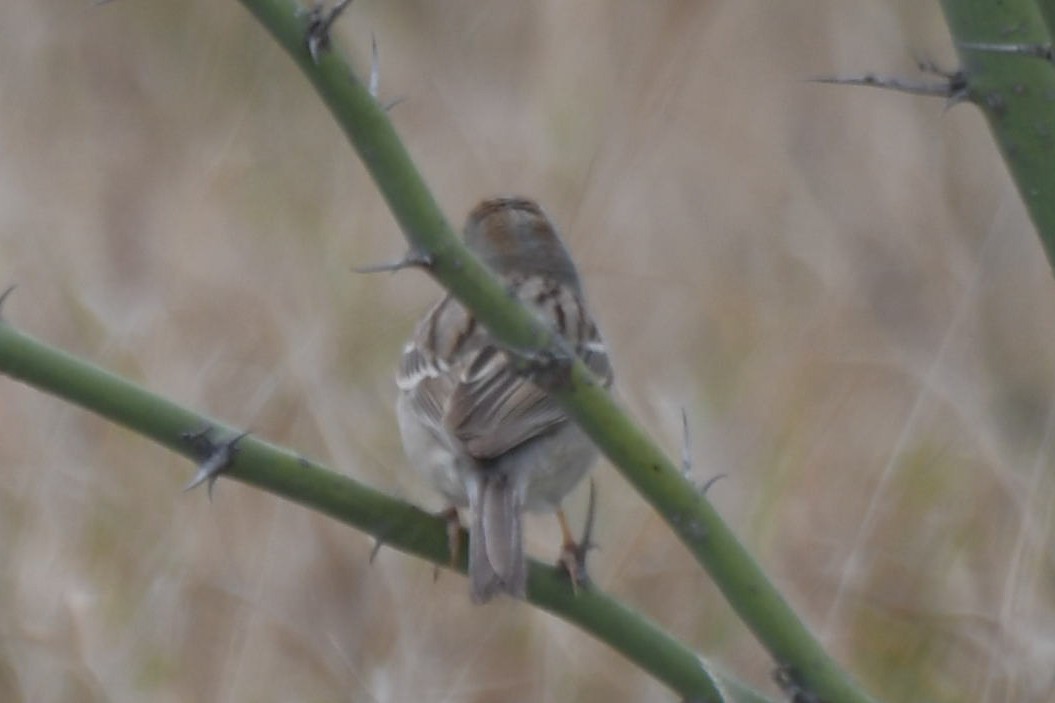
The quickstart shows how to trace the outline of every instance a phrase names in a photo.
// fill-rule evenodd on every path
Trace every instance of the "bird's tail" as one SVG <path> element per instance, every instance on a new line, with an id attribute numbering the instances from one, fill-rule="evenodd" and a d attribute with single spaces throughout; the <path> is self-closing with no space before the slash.
<path id="1" fill-rule="evenodd" d="M 502 472 L 494 471 L 484 474 L 479 484 L 470 537 L 469 572 L 472 599 L 474 603 L 486 603 L 497 593 L 503 592 L 517 598 L 524 598 L 526 593 L 526 562 L 523 547 L 522 510 L 513 481 Z"/>

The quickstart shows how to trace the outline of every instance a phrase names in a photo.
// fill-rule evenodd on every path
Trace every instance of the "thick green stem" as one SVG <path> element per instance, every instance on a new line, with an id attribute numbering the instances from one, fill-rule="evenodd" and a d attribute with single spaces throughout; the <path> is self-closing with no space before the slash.
<path id="1" fill-rule="evenodd" d="M 369 533 L 384 544 L 446 567 L 450 566 L 445 521 L 296 455 L 250 436 L 239 442 L 236 458 L 226 475 L 316 510 Z M 180 435 L 210 424 L 217 436 L 233 436 L 236 432 L 151 393 L 130 382 L 44 344 L 0 321 L 0 372 L 90 410 L 195 460 L 194 451 Z M 722 702 L 722 692 L 743 703 L 763 703 L 768 699 L 734 680 L 718 676 L 699 656 L 676 641 L 653 623 L 597 589 L 587 588 L 574 593 L 567 579 L 553 567 L 531 561 L 528 594 L 531 602 L 595 635 L 687 699 Z M 465 572 L 464 557 L 457 569 Z M 464 542 L 460 554 L 468 553 Z"/>
<path id="2" fill-rule="evenodd" d="M 967 76 L 968 99 L 982 110 L 1039 235 L 1050 265 L 1055 269 L 1055 68 L 1050 61 L 1014 51 L 1014 49 L 1050 47 L 1051 37 L 1043 18 L 1055 15 L 1051 0 L 1044 0 L 1044 11 L 1034 0 L 943 0 L 942 6 Z"/>
<path id="3" fill-rule="evenodd" d="M 713 509 L 668 457 L 630 420 L 580 362 L 573 361 L 564 382 L 549 388 L 629 481 L 655 507 L 716 582 L 734 609 L 761 641 L 790 679 L 817 697 L 831 702 L 870 700 L 828 656 Z M 305 40 L 306 23 L 293 0 L 242 0 L 304 71 L 334 115 L 371 174 L 413 248 L 431 257 L 430 273 L 470 309 L 508 347 L 538 358 L 562 358 L 566 352 L 544 323 L 506 295 L 501 285 L 456 237 L 413 164 L 381 106 L 335 52 L 326 52 L 316 66 L 307 50 Z"/>

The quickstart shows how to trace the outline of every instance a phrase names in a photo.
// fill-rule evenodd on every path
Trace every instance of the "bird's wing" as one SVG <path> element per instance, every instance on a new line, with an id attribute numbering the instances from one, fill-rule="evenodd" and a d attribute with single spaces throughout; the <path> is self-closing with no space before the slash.
<path id="1" fill-rule="evenodd" d="M 465 366 L 451 396 L 444 421 L 447 430 L 464 445 L 470 455 L 482 460 L 496 457 L 533 438 L 544 434 L 568 420 L 565 412 L 558 402 L 511 366 L 508 354 L 491 343 L 480 347 Z M 607 354 L 595 328 L 591 325 L 594 337 L 576 351 L 607 388 L 611 383 L 612 373 Z"/>
<path id="2" fill-rule="evenodd" d="M 544 433 L 566 421 L 566 416 L 558 404 L 537 386 L 514 371 L 506 354 L 493 345 L 486 345 L 479 349 L 464 368 L 460 378 L 451 395 L 444 422 L 449 432 L 460 441 L 470 455 L 481 460 L 494 458 Z"/>
<path id="3" fill-rule="evenodd" d="M 468 455 L 483 461 L 496 457 L 535 437 L 542 435 L 568 420 L 561 406 L 541 389 L 514 369 L 507 354 L 494 344 L 488 334 L 456 301 L 448 297 L 439 303 L 420 323 L 411 342 L 405 347 L 397 377 L 399 388 L 410 395 L 424 421 L 462 446 Z M 583 326 L 586 338 L 579 343 L 577 352 L 606 387 L 611 382 L 612 374 L 606 351 L 594 325 L 590 323 Z"/>

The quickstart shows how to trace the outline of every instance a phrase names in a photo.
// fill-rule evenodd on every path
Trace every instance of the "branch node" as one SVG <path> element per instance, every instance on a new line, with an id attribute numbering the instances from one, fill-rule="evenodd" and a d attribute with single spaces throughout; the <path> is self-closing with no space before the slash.
<path id="1" fill-rule="evenodd" d="M 792 665 L 785 663 L 777 667 L 773 672 L 772 677 L 774 681 L 787 697 L 789 703 L 822 703 L 821 699 L 813 692 L 804 686 L 798 673 Z"/>
<path id="2" fill-rule="evenodd" d="M 189 445 L 191 449 L 199 458 L 200 462 L 194 476 L 183 489 L 184 493 L 204 483 L 207 483 L 207 494 L 211 502 L 213 488 L 219 476 L 227 470 L 233 462 L 238 449 L 237 444 L 250 433 L 244 432 L 224 441 L 218 442 L 209 437 L 214 429 L 210 424 L 196 430 L 181 433 L 180 438 Z"/>
<path id="3" fill-rule="evenodd" d="M 351 4 L 352 0 L 338 0 L 330 10 L 326 11 L 321 2 L 316 3 L 308 13 L 308 23 L 306 31 L 306 42 L 309 53 L 314 63 L 318 65 L 322 53 L 330 49 L 331 45 L 330 31 L 333 25 L 347 7 Z"/>

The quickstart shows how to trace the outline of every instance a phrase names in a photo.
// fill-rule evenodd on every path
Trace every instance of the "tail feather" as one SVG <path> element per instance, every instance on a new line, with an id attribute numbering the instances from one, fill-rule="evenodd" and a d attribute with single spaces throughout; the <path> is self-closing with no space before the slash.
<path id="1" fill-rule="evenodd" d="M 472 601 L 483 604 L 501 591 L 517 598 L 526 596 L 526 562 L 523 549 L 522 512 L 513 483 L 504 475 L 496 472 L 482 477 L 476 502 L 470 538 L 469 571 Z"/>

